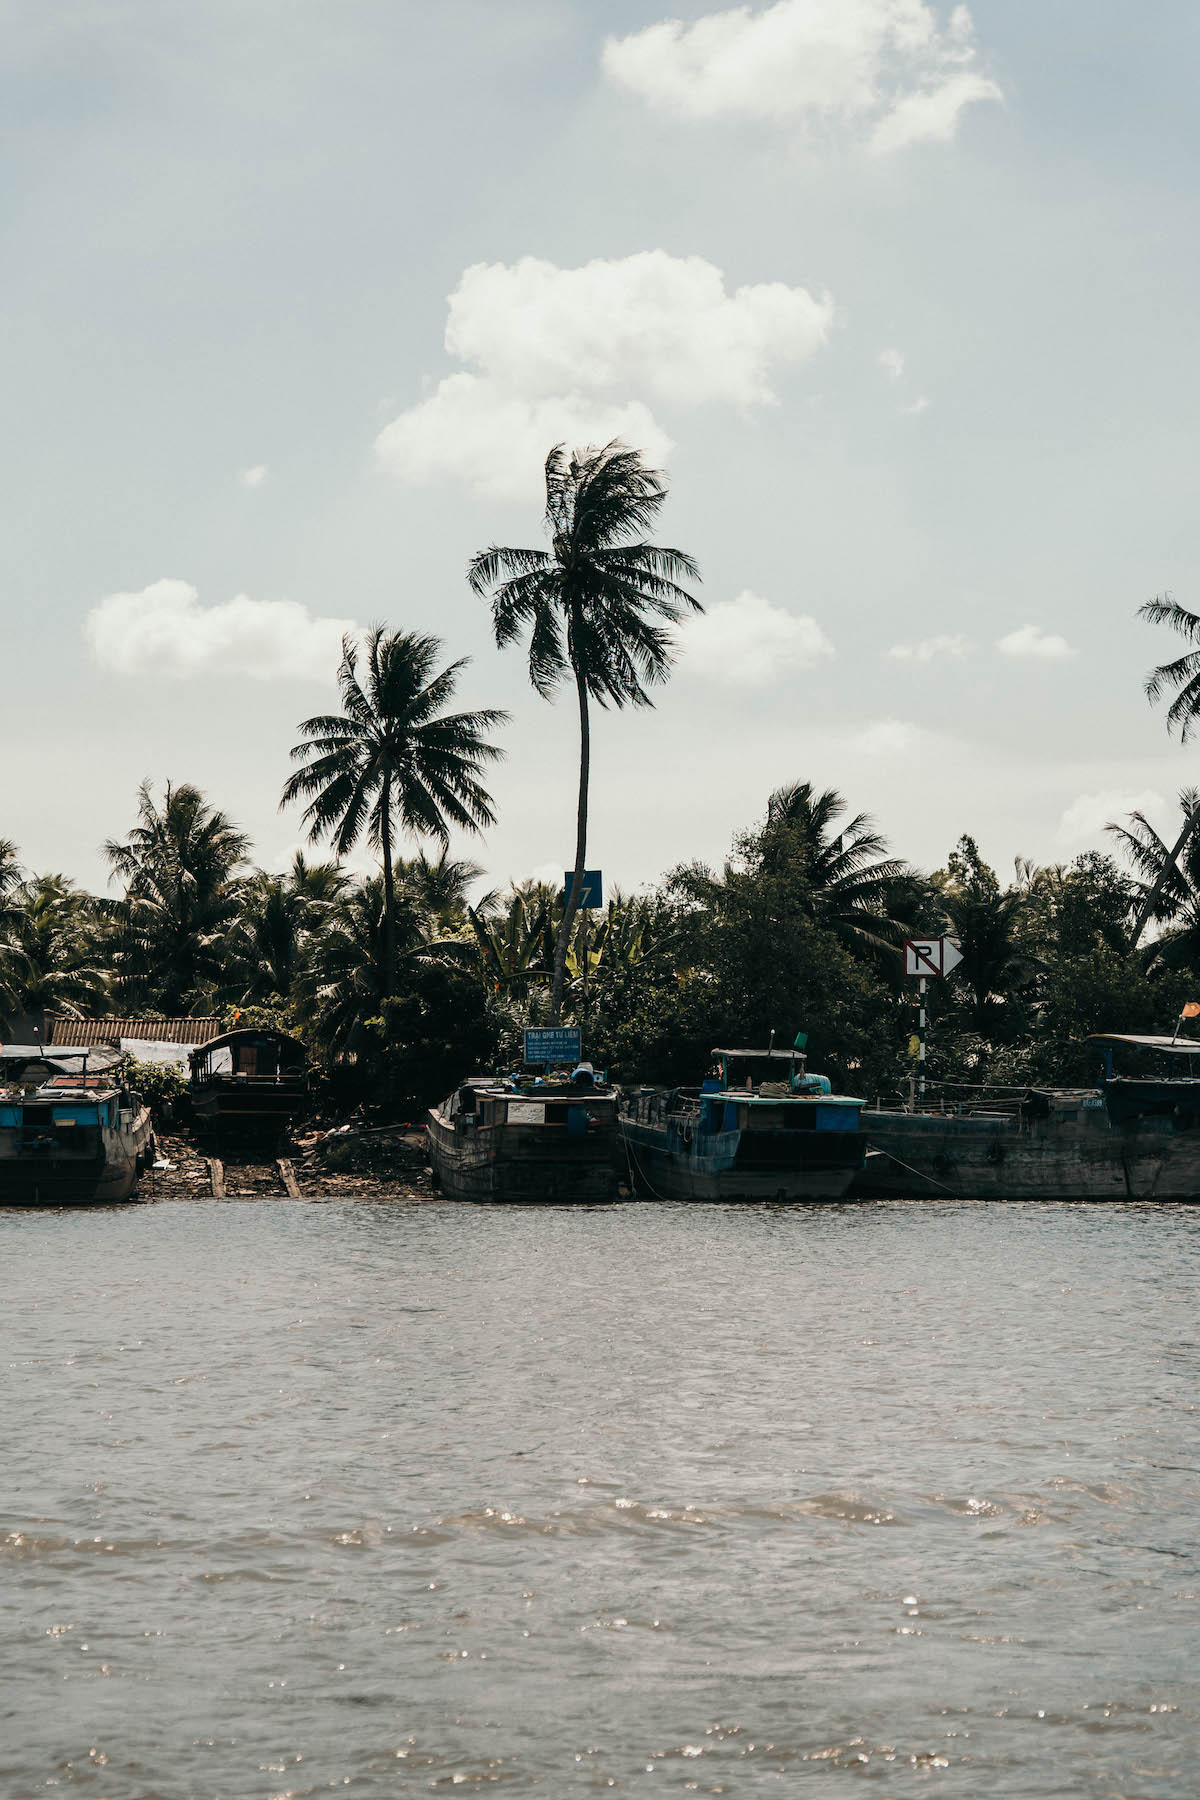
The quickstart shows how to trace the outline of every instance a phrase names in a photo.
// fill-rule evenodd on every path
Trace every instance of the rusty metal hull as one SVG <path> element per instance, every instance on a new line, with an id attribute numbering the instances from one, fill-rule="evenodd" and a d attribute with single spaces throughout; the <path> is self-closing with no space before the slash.
<path id="1" fill-rule="evenodd" d="M 118 1203 L 136 1198 L 138 1182 L 151 1157 L 152 1135 L 148 1113 L 144 1113 L 122 1131 L 105 1131 L 105 1144 L 98 1152 L 84 1156 L 29 1156 L 0 1154 L 0 1206 L 55 1207 Z"/>
<path id="2" fill-rule="evenodd" d="M 1200 1130 L 1177 1130 L 1170 1118 L 1147 1117 L 1125 1124 L 1112 1124 L 1101 1104 L 1081 1101 L 1077 1111 L 1042 1118 L 955 1116 L 865 1112 L 862 1117 L 863 1132 L 873 1154 L 852 1190 L 860 1198 L 927 1198 L 946 1194 L 965 1199 L 1200 1200 Z"/>
<path id="3" fill-rule="evenodd" d="M 621 1128 L 635 1185 L 640 1197 L 687 1201 L 794 1201 L 845 1198 L 863 1163 L 864 1147 L 860 1134 L 786 1131 L 696 1133 L 689 1145 L 682 1142 L 673 1126 L 641 1123 L 622 1117 Z"/>
<path id="4" fill-rule="evenodd" d="M 619 1149 L 613 1130 L 596 1131 L 574 1139 L 559 1129 L 508 1123 L 456 1130 L 438 1112 L 430 1111 L 425 1127 L 435 1180 L 447 1198 L 463 1201 L 508 1204 L 601 1205 L 618 1199 Z"/>

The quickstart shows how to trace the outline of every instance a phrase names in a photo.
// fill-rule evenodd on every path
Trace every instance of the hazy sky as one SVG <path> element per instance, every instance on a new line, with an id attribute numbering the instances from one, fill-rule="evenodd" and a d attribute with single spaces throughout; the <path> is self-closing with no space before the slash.
<path id="1" fill-rule="evenodd" d="M 486 542 L 540 543 L 540 461 L 555 438 L 596 442 L 621 431 L 666 467 L 672 487 L 661 536 L 698 557 L 708 615 L 685 633 L 677 672 L 653 711 L 599 719 L 590 861 L 631 887 L 681 860 L 718 858 L 780 783 L 811 778 L 875 813 L 898 853 L 933 867 L 968 829 L 1005 872 L 1016 853 L 1055 862 L 1101 842 L 1103 822 L 1138 803 L 1165 819 L 1177 788 L 1200 774 L 1141 696 L 1145 671 L 1174 645 L 1132 616 L 1163 589 L 1200 609 L 1193 438 L 1200 382 L 1196 179 L 1200 13 L 1176 1 L 985 0 L 968 10 L 910 0 L 781 0 L 771 7 L 558 0 L 1 0 L 4 427 L 0 524 L 5 670 L 0 736 L 8 778 L 0 825 L 32 866 L 102 884 L 101 840 L 127 829 L 141 778 L 196 781 L 252 834 L 261 863 L 281 867 L 301 832 L 276 806 L 298 720 L 330 705 L 341 630 L 370 622 L 437 631 L 449 656 L 471 655 L 463 702 L 510 707 L 496 828 L 474 852 L 495 881 L 562 867 L 573 851 L 574 707 L 534 699 L 519 654 L 497 652 L 463 566 Z"/>

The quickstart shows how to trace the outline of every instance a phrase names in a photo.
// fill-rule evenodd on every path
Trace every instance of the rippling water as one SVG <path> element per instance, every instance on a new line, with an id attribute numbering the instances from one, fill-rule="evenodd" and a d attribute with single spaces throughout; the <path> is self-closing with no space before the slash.
<path id="1" fill-rule="evenodd" d="M 891 1205 L 769 1210 L 640 1206 L 576 1212 L 274 1202 L 0 1216 L 5 1288 L 0 1626 L 5 1639 L 0 1791 L 13 1799 L 60 1787 L 117 1800 L 439 1790 L 835 1795 L 857 1776 L 877 1796 L 1194 1796 L 1198 1791 L 1200 1212 L 1168 1207 Z"/>

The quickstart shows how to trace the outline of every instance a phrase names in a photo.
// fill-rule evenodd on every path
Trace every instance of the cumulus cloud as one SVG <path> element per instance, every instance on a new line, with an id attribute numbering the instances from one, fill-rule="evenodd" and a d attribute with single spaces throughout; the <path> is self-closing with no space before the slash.
<path id="1" fill-rule="evenodd" d="M 303 604 L 285 600 L 257 601 L 244 594 L 214 605 L 202 606 L 197 589 L 183 580 L 162 579 L 136 592 L 112 593 L 101 600 L 86 617 L 83 631 L 96 662 L 115 674 L 184 677 L 209 674 L 250 676 L 261 680 L 279 678 L 332 678 L 340 660 L 342 634 L 357 629 L 352 620 L 313 616 Z"/>
<path id="2" fill-rule="evenodd" d="M 375 446 L 381 465 L 397 479 L 416 486 L 441 478 L 459 478 L 496 499 L 521 499 L 537 486 L 548 450 L 559 441 L 572 445 L 604 444 L 618 437 L 642 450 L 652 464 L 664 462 L 674 445 L 644 404 L 635 400 L 622 405 L 592 402 L 577 394 L 529 399 L 487 379 L 464 372 L 444 380 L 433 395 L 402 414 L 381 432 Z"/>
<path id="3" fill-rule="evenodd" d="M 1078 652 L 1061 635 L 1045 632 L 1038 625 L 1026 624 L 996 641 L 996 647 L 1001 653 L 1010 657 L 1046 661 L 1061 661 L 1075 656 Z"/>
<path id="4" fill-rule="evenodd" d="M 962 659 L 967 655 L 971 647 L 967 639 L 960 634 L 939 634 L 912 644 L 899 643 L 885 651 L 888 657 L 899 662 L 911 664 L 927 664 L 940 657 Z"/>
<path id="5" fill-rule="evenodd" d="M 693 122 L 723 119 L 797 123 L 808 128 L 842 125 L 864 135 L 869 149 L 881 155 L 921 141 L 951 138 L 963 109 L 976 100 L 1001 98 L 998 86 L 969 67 L 975 56 L 973 23 L 965 5 L 956 7 L 944 29 L 928 0 L 781 0 L 759 11 L 745 5 L 706 15 L 690 24 L 671 18 L 605 44 L 602 61 L 607 77 L 663 113 Z"/>
<path id="6" fill-rule="evenodd" d="M 573 446 L 622 437 L 658 461 L 673 447 L 646 401 L 680 407 L 716 402 L 744 409 L 775 403 L 774 372 L 809 359 L 827 342 L 833 321 L 832 300 L 779 282 L 746 285 L 728 292 L 722 272 L 700 256 L 677 257 L 656 250 L 566 269 L 538 258 L 469 267 L 449 300 L 445 349 L 467 368 L 444 379 L 433 394 L 404 412 L 381 432 L 375 445 L 381 466 L 408 483 L 456 475 L 491 493 L 514 496 L 528 492 L 552 443 L 562 438 Z"/>
<path id="7" fill-rule="evenodd" d="M 269 473 L 268 465 L 256 465 L 245 469 L 241 473 L 240 478 L 242 485 L 251 490 L 258 488 L 265 482 Z"/>
<path id="8" fill-rule="evenodd" d="M 826 343 L 832 321 L 831 301 L 777 282 L 743 286 L 728 294 L 722 272 L 700 256 L 677 257 L 656 250 L 568 269 L 528 256 L 511 266 L 479 264 L 467 269 L 449 303 L 445 348 L 462 362 L 473 364 L 506 388 L 532 394 L 597 393 L 632 387 L 677 405 L 716 400 L 744 407 L 774 400 L 768 376 L 772 366 L 802 361 Z"/>
<path id="9" fill-rule="evenodd" d="M 789 672 L 807 670 L 835 655 L 834 647 L 818 623 L 810 615 L 797 615 L 746 589 L 730 601 L 719 601 L 686 624 L 682 638 L 688 669 L 703 676 L 747 686 L 767 686 Z"/>
<path id="10" fill-rule="evenodd" d="M 898 381 L 903 375 L 905 364 L 905 357 L 903 352 L 894 348 L 885 348 L 879 352 L 877 360 L 879 365 L 893 381 Z"/>
<path id="11" fill-rule="evenodd" d="M 1153 822 L 1162 822 L 1169 810 L 1167 800 L 1154 789 L 1136 791 L 1109 789 L 1080 795 L 1062 812 L 1057 831 L 1058 841 L 1067 847 L 1097 841 L 1108 823 L 1123 824 L 1131 812 L 1140 811 Z"/>

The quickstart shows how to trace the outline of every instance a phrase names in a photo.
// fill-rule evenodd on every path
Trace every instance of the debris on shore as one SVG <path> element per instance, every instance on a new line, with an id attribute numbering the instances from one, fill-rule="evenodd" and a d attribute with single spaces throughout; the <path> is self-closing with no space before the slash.
<path id="1" fill-rule="evenodd" d="M 300 1132 L 292 1142 L 268 1147 L 260 1143 L 201 1139 L 191 1134 L 158 1134 L 158 1164 L 144 1176 L 138 1194 L 145 1201 L 192 1199 L 365 1199 L 381 1201 L 423 1201 L 433 1198 L 423 1134 L 408 1123 L 370 1128 L 348 1125 L 325 1132 Z"/>

